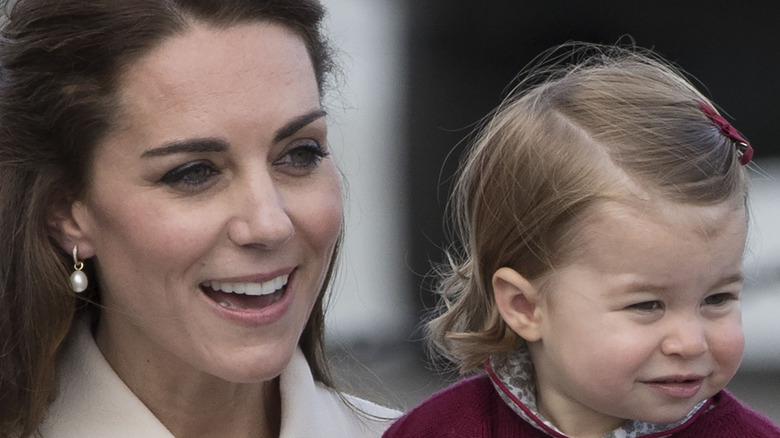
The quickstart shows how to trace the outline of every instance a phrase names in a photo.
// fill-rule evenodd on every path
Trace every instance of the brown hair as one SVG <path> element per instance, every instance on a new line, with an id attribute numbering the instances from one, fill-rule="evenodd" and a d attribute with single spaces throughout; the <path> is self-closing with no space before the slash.
<path id="1" fill-rule="evenodd" d="M 34 434 L 55 394 L 59 349 L 80 309 L 91 307 L 76 299 L 68 286 L 68 273 L 73 261 L 49 237 L 46 216 L 54 203 L 74 198 L 84 189 L 94 147 L 113 127 L 117 113 L 115 97 L 125 68 L 169 38 L 184 32 L 196 22 L 220 28 L 246 22 L 269 21 L 279 22 L 296 32 L 306 44 L 321 96 L 333 67 L 331 52 L 320 31 L 324 10 L 317 0 L 19 0 L 1 2 L 7 15 L 0 31 L 0 234 L 2 241 L 0 248 L 0 436 Z M 317 380 L 331 384 L 324 358 L 323 333 L 324 314 L 323 295 L 329 284 L 337 255 L 335 250 L 324 286 L 299 342 Z M 87 292 L 88 301 L 98 302 L 98 285 Z"/>
<path id="2" fill-rule="evenodd" d="M 730 199 L 746 200 L 748 179 L 734 143 L 719 132 L 700 109 L 698 101 L 709 102 L 680 72 L 654 54 L 636 49 L 573 44 L 551 50 L 487 121 L 463 163 L 450 202 L 454 232 L 461 247 L 449 253 L 450 266 L 444 269 L 438 290 L 444 311 L 427 326 L 431 345 L 465 372 L 478 368 L 493 353 L 516 349 L 524 342 L 501 319 L 493 297 L 492 276 L 500 267 L 510 267 L 529 279 L 539 278 L 559 263 L 563 255 L 572 250 L 576 230 L 588 208 L 605 199 L 631 203 L 630 187 L 638 187 L 668 201 L 708 206 Z"/>

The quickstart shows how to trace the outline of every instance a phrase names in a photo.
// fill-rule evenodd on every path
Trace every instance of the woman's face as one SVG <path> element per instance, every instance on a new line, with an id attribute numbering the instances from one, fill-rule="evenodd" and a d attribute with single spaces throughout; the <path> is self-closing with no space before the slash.
<path id="1" fill-rule="evenodd" d="M 96 149 L 88 191 L 74 204 L 73 216 L 83 237 L 78 242 L 81 255 L 96 260 L 103 306 L 96 339 L 103 353 L 118 372 L 139 366 L 165 374 L 205 373 L 232 382 L 260 382 L 275 378 L 287 365 L 321 289 L 341 227 L 342 205 L 338 174 L 328 152 L 326 123 L 311 62 L 303 41 L 282 25 L 253 23 L 219 30 L 200 25 L 167 41 L 132 66 L 121 79 L 119 125 Z"/>

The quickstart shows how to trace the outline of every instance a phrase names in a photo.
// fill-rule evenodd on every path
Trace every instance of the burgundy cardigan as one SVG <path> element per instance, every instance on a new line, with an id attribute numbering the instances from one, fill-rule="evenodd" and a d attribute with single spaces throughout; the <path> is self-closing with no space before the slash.
<path id="1" fill-rule="evenodd" d="M 551 436 L 523 420 L 503 401 L 487 376 L 477 376 L 462 381 L 433 395 L 419 406 L 411 410 L 395 422 L 384 434 L 384 438 L 408 437 L 419 438 L 485 438 L 489 437 L 538 438 L 547 438 Z M 722 391 L 714 397 L 713 407 L 675 430 L 659 435 L 655 434 L 647 437 L 668 436 L 678 438 L 780 438 L 780 430 L 767 419 L 748 408 L 726 391 Z"/>

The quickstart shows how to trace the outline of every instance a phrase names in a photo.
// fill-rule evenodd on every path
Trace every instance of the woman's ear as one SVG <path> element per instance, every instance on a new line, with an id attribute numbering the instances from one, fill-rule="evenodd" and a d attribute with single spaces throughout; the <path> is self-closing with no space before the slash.
<path id="1" fill-rule="evenodd" d="M 537 289 L 523 276 L 511 268 L 503 267 L 495 272 L 492 279 L 492 284 L 497 307 L 502 318 L 513 331 L 528 342 L 534 342 L 541 339 L 539 325 L 541 314 L 539 310 L 540 297 Z"/>
<path id="2" fill-rule="evenodd" d="M 49 235 L 66 253 L 70 254 L 74 247 L 78 244 L 78 254 L 80 259 L 85 259 L 94 256 L 94 249 L 85 227 L 87 215 L 86 206 L 79 201 L 69 198 L 63 197 L 52 204 L 47 211 L 47 231 Z"/>

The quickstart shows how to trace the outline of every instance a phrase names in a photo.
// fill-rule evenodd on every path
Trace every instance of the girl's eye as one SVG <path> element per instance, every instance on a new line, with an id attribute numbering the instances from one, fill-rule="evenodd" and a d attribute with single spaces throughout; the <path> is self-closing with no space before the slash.
<path id="1" fill-rule="evenodd" d="M 632 310 L 636 310 L 642 312 L 651 312 L 663 309 L 663 304 L 659 301 L 648 301 L 637 303 L 627 307 Z"/>
<path id="2" fill-rule="evenodd" d="M 720 293 L 708 296 L 705 298 L 703 304 L 713 306 L 718 306 L 723 305 L 729 302 L 738 300 L 738 296 L 731 293 Z"/>
<path id="3" fill-rule="evenodd" d="M 306 169 L 316 167 L 322 160 L 330 154 L 325 149 L 315 142 L 297 145 L 289 150 L 278 160 L 274 164 L 290 167 L 296 169 Z"/>
<path id="4" fill-rule="evenodd" d="M 197 190 L 210 181 L 219 173 L 213 164 L 205 160 L 201 160 L 188 163 L 173 169 L 166 173 L 160 180 L 160 182 L 176 188 L 187 190 Z"/>

